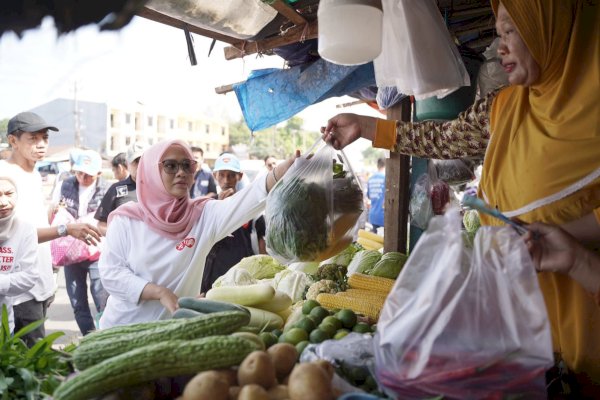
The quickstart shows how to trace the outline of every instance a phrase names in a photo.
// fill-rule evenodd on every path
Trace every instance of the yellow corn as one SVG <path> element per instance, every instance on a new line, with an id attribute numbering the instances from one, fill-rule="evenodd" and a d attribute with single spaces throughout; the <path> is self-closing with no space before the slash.
<path id="1" fill-rule="evenodd" d="M 348 283 L 351 288 L 382 292 L 386 294 L 390 292 L 395 282 L 396 281 L 392 279 L 366 275 L 364 274 L 357 273 L 350 275 Z"/>
<path id="2" fill-rule="evenodd" d="M 364 315 L 375 321 L 378 320 L 384 302 L 340 295 L 340 293 L 334 294 L 326 293 L 322 293 L 317 296 L 317 300 L 321 306 L 330 309 L 352 309 L 355 313 Z"/>
<path id="3" fill-rule="evenodd" d="M 378 250 L 383 247 L 383 244 L 363 237 L 360 237 L 357 239 L 357 243 L 361 244 L 363 247 L 369 250 Z"/>
<path id="4" fill-rule="evenodd" d="M 360 237 L 374 241 L 382 244 L 383 246 L 384 240 L 383 236 L 378 235 L 372 232 L 367 231 L 363 229 L 359 229 L 358 232 L 358 237 Z"/>
<path id="5" fill-rule="evenodd" d="M 387 294 L 382 292 L 362 289 L 354 289 L 350 288 L 343 292 L 339 292 L 340 295 L 350 297 L 370 299 L 379 300 L 386 300 Z"/>

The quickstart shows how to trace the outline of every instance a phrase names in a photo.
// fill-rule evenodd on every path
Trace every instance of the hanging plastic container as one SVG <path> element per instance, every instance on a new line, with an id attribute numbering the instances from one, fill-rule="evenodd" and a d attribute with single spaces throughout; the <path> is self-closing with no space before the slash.
<path id="1" fill-rule="evenodd" d="M 318 25 L 319 37 L 318 50 L 321 57 L 330 62 L 341 65 L 358 65 L 372 61 L 381 53 L 382 33 L 382 22 L 383 16 L 381 0 L 321 0 L 318 9 Z"/>

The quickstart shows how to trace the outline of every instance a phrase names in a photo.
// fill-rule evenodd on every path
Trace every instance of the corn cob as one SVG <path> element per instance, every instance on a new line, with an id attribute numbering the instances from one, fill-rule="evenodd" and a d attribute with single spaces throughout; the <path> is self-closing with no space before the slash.
<path id="1" fill-rule="evenodd" d="M 351 288 L 358 289 L 362 289 L 381 292 L 385 294 L 389 293 L 395 283 L 394 279 L 385 278 L 373 276 L 366 275 L 364 274 L 356 273 L 351 275 L 348 280 L 348 284 Z"/>
<path id="2" fill-rule="evenodd" d="M 384 241 L 384 237 L 376 234 L 372 232 L 367 231 L 363 229 L 359 229 L 358 232 L 358 237 L 360 237 L 374 241 L 382 244 L 383 246 Z"/>
<path id="3" fill-rule="evenodd" d="M 383 244 L 363 237 L 358 237 L 357 242 L 365 248 L 369 250 L 378 250 L 383 247 Z"/>
<path id="4" fill-rule="evenodd" d="M 149 344 L 162 342 L 174 339 L 185 339 L 190 340 L 213 335 L 232 333 L 241 327 L 249 323 L 250 318 L 247 313 L 240 311 L 222 311 L 186 319 L 174 319 L 171 324 L 149 330 L 145 329 L 137 333 L 131 333 L 107 340 L 88 342 L 80 345 L 73 354 L 73 361 L 77 369 L 83 370 L 101 362 L 106 359 Z"/>
<path id="5" fill-rule="evenodd" d="M 350 288 L 343 292 L 339 292 L 340 296 L 352 297 L 360 299 L 368 299 L 379 300 L 383 301 L 387 298 L 386 294 L 382 292 L 362 289 L 354 289 Z"/>
<path id="6" fill-rule="evenodd" d="M 320 304 L 322 306 L 329 309 L 350 309 L 359 314 L 362 314 L 376 321 L 378 320 L 384 301 L 379 301 L 370 299 L 366 299 L 357 297 L 347 296 L 336 294 L 322 293 L 317 296 L 317 300 Z"/>
<path id="7" fill-rule="evenodd" d="M 224 368 L 239 364 L 256 347 L 251 342 L 244 338 L 232 336 L 212 336 L 206 338 L 191 340 L 170 340 L 141 347 L 136 349 L 108 359 L 84 371 L 61 384 L 54 393 L 54 400 L 83 400 L 96 397 L 122 387 L 133 386 L 159 378 L 191 374 L 211 369 Z"/>

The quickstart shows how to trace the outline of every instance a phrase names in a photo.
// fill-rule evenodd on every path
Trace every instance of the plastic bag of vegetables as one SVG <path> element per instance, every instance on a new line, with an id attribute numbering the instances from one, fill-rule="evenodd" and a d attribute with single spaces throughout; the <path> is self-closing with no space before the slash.
<path id="1" fill-rule="evenodd" d="M 337 161 L 334 149 L 319 139 L 317 152 L 296 159 L 294 164 L 272 189 L 267 198 L 265 214 L 266 224 L 266 243 L 268 253 L 283 263 L 302 261 L 321 261 L 331 257 L 347 247 L 352 241 L 356 223 L 363 210 L 363 193 L 348 161 L 341 151 L 341 163 Z"/>

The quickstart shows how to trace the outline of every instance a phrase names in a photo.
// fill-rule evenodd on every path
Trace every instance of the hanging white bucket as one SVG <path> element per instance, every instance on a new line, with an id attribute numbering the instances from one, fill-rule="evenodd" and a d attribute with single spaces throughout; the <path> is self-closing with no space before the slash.
<path id="1" fill-rule="evenodd" d="M 355 65 L 367 63 L 375 59 L 381 53 L 382 33 L 382 20 L 383 14 L 381 0 L 321 0 L 318 9 L 318 50 L 321 57 L 333 63 L 343 65 Z"/>

